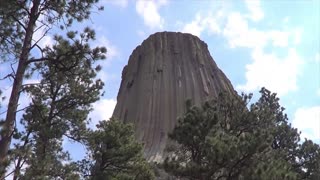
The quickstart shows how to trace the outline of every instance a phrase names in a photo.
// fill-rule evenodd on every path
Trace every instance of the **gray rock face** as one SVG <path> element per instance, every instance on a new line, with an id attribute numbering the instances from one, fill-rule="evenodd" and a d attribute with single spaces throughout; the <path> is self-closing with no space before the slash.
<path id="1" fill-rule="evenodd" d="M 152 35 L 146 39 L 143 43 L 134 50 L 129 59 L 128 65 L 124 67 L 122 74 L 122 80 L 117 99 L 117 104 L 114 111 L 113 116 L 125 122 L 129 122 L 134 124 L 137 139 L 144 143 L 144 147 L 145 157 L 151 161 L 161 161 L 164 156 L 164 150 L 169 140 L 167 135 L 174 127 L 177 122 L 177 117 L 182 116 L 186 110 L 185 105 L 186 100 L 190 99 L 193 104 L 199 105 L 205 101 L 216 96 L 223 90 L 234 94 L 234 90 L 230 82 L 211 57 L 206 44 L 197 37 L 190 34 L 171 32 L 161 32 Z"/>

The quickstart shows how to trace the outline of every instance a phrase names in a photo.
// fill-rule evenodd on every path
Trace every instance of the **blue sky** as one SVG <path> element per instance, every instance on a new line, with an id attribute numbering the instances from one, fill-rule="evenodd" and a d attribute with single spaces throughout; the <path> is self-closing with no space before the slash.
<path id="1" fill-rule="evenodd" d="M 301 131 L 303 136 L 320 143 L 320 39 L 319 35 L 320 9 L 320 0 L 283 0 L 279 1 L 275 0 L 261 1 L 249 0 L 245 1 L 199 0 L 100 0 L 105 7 L 105 11 L 95 11 L 90 21 L 80 24 L 75 24 L 74 28 L 78 29 L 88 26 L 96 30 L 97 39 L 92 45 L 106 46 L 108 50 L 107 59 L 102 63 L 103 69 L 99 76 L 105 83 L 105 96 L 98 102 L 93 105 L 95 110 L 89 116 L 93 118 L 92 125 L 100 120 L 107 119 L 111 116 L 116 102 L 116 98 L 120 84 L 122 68 L 127 64 L 128 59 L 134 48 L 142 43 L 149 35 L 159 31 L 179 31 L 194 34 L 207 43 L 210 52 L 215 61 L 231 81 L 235 89 L 239 92 L 253 92 L 256 98 L 260 97 L 258 91 L 264 86 L 279 95 L 281 104 L 285 109 L 291 123 Z M 52 44 L 52 33 L 39 41 L 42 46 Z M 9 95 L 10 89 L 10 81 L 0 84 L 5 88 L 4 95 Z M 0 77 L 4 76 L 8 69 L 3 63 L 0 67 Z M 27 104 L 27 97 L 22 97 L 19 104 Z M 34 40 L 41 38 L 41 32 L 34 34 Z M 24 83 L 38 82 L 32 79 Z M 70 148 L 75 147 L 71 144 L 65 144 Z"/>

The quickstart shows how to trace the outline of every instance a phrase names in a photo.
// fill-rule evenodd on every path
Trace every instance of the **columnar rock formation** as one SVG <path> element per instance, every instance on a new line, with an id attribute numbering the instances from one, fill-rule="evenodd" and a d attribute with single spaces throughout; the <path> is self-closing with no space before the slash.
<path id="1" fill-rule="evenodd" d="M 146 158 L 152 161 L 161 161 L 168 139 L 167 135 L 174 127 L 177 121 L 177 117 L 181 116 L 185 111 L 185 103 L 187 99 L 198 105 L 216 96 L 222 91 L 234 92 L 233 88 L 230 82 L 211 57 L 206 44 L 197 37 L 190 34 L 171 32 L 160 32 L 152 35 L 148 38 L 139 46 L 135 49 L 129 59 L 128 65 L 124 67 L 122 74 L 122 80 L 117 99 L 117 104 L 113 114 L 117 118 L 125 122 L 130 122 L 134 124 L 137 139 L 144 143 L 144 150 Z"/>

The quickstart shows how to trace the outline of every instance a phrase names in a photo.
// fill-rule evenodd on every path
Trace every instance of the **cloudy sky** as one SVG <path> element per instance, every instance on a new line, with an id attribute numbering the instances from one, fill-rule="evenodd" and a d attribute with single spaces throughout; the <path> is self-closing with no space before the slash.
<path id="1" fill-rule="evenodd" d="M 160 31 L 179 31 L 194 34 L 207 43 L 210 52 L 220 69 L 222 69 L 238 92 L 252 92 L 259 98 L 258 90 L 264 86 L 273 92 L 277 93 L 280 98 L 281 105 L 285 107 L 291 123 L 302 131 L 302 136 L 312 139 L 320 144 L 320 41 L 319 33 L 320 11 L 320 1 L 316 0 L 271 0 L 261 1 L 249 0 L 245 1 L 197 0 L 100 0 L 105 7 L 104 12 L 98 11 L 94 12 L 90 21 L 82 24 L 76 24 L 74 28 L 80 28 L 88 26 L 96 30 L 97 38 L 93 45 L 106 46 L 108 50 L 107 58 L 102 64 L 104 69 L 99 76 L 105 81 L 105 96 L 98 102 L 93 105 L 96 110 L 89 115 L 94 119 L 93 123 L 110 117 L 116 103 L 116 98 L 120 84 L 122 68 L 126 65 L 129 57 L 134 48 L 151 34 Z M 48 35 L 40 43 L 47 45 L 52 43 L 52 38 Z M 0 68 L 1 78 L 5 73 L 5 67 L 1 64 Z M 10 86 L 6 84 L 5 94 L 9 94 Z M 37 39 L 42 34 L 36 34 L 33 39 Z"/>
<path id="2" fill-rule="evenodd" d="M 112 113 L 116 101 L 116 97 L 120 82 L 122 69 L 127 62 L 132 50 L 151 34 L 160 31 L 179 31 L 194 34 L 207 43 L 211 54 L 218 65 L 225 73 L 238 92 L 252 92 L 258 97 L 258 90 L 264 86 L 273 92 L 277 93 L 281 100 L 281 105 L 285 107 L 290 121 L 293 125 L 302 131 L 302 136 L 312 139 L 316 142 L 320 143 L 320 39 L 319 35 L 320 9 L 319 0 L 299 0 L 295 1 L 283 0 L 258 1 L 252 0 L 243 1 L 201 0 L 140 0 L 136 1 L 130 0 L 104 0 L 105 11 L 94 14 L 91 25 L 96 29 L 98 35 L 97 44 L 104 45 L 108 48 L 108 57 L 104 63 L 104 70 L 101 76 L 106 83 L 106 96 L 99 102 L 95 104 L 96 111 L 90 114 L 98 119 L 107 119 Z"/>

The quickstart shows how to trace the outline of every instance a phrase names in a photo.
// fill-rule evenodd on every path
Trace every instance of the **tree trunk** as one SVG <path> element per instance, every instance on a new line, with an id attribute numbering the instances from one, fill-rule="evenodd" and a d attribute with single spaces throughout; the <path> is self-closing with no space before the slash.
<path id="1" fill-rule="evenodd" d="M 11 142 L 12 136 L 14 129 L 16 121 L 16 115 L 18 104 L 23 78 L 27 65 L 28 58 L 32 41 L 32 37 L 33 35 L 36 22 L 39 16 L 39 12 L 40 0 L 34 0 L 33 5 L 31 9 L 29 20 L 26 30 L 25 39 L 24 39 L 22 51 L 19 58 L 19 62 L 14 81 L 12 88 L 11 94 L 8 105 L 8 108 L 5 121 L 3 127 L 0 142 L 0 179 L 4 179 L 5 173 L 5 169 L 7 164 L 6 162 L 8 157 L 8 152 Z"/>

